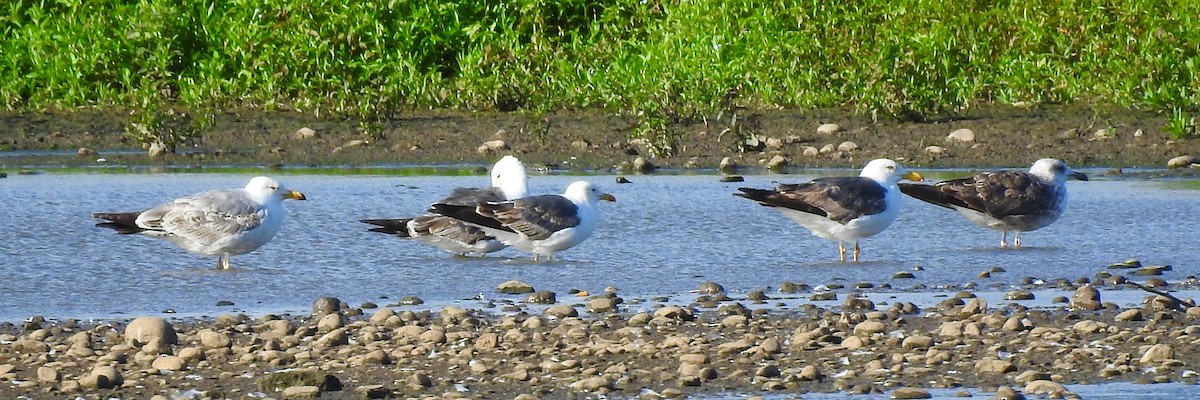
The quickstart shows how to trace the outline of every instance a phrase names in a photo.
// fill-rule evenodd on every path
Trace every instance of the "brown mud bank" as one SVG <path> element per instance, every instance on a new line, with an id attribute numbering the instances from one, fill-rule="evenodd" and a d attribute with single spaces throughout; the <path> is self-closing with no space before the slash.
<path id="1" fill-rule="evenodd" d="M 435 312 L 369 305 L 353 308 L 330 297 L 316 300 L 311 316 L 221 315 L 211 319 L 171 322 L 155 317 L 99 323 L 29 321 L 0 327 L 0 396 L 7 398 L 314 398 L 682 398 L 694 393 L 797 394 L 813 392 L 888 393 L 894 398 L 928 398 L 927 389 L 950 389 L 963 396 L 995 391 L 997 398 L 1020 398 L 1019 393 L 1077 399 L 1063 384 L 1114 382 L 1195 384 L 1200 377 L 1193 371 L 1200 363 L 1200 308 L 1156 297 L 1139 307 L 1123 308 L 1101 301 L 1100 292 L 1087 284 L 1077 288 L 1068 303 L 1049 309 L 1032 309 L 1013 304 L 995 305 L 964 291 L 924 310 L 904 301 L 886 305 L 850 295 L 838 306 L 807 305 L 796 309 L 776 309 L 762 293 L 734 300 L 717 291 L 701 295 L 690 305 L 655 304 L 642 312 L 633 311 L 647 304 L 611 293 L 511 315 L 495 315 L 449 306 Z"/>
<path id="2" fill-rule="evenodd" d="M 842 110 L 744 112 L 734 125 L 730 116 L 675 123 L 668 128 L 674 155 L 653 157 L 644 141 L 630 140 L 637 125 L 633 119 L 592 111 L 535 114 L 441 111 L 407 112 L 380 124 L 375 134 L 361 134 L 358 121 L 294 113 L 250 111 L 221 113 L 199 141 L 179 147 L 179 153 L 153 159 L 145 155 L 139 143 L 131 143 L 123 134 L 129 114 L 85 110 L 66 113 L 29 113 L 0 115 L 0 151 L 11 152 L 0 161 L 3 167 L 115 165 L 281 165 L 286 166 L 488 164 L 499 154 L 517 154 L 530 164 L 559 169 L 608 171 L 641 155 L 661 167 L 715 169 L 724 157 L 730 157 L 741 166 L 759 168 L 778 155 L 792 167 L 857 167 L 874 158 L 895 158 L 915 167 L 1022 167 L 1041 157 L 1061 158 L 1076 167 L 1165 167 L 1167 160 L 1178 155 L 1200 154 L 1200 139 L 1174 140 L 1163 132 L 1166 116 L 1136 110 L 1052 105 L 1027 108 L 993 107 L 969 110 L 957 116 L 932 122 L 903 122 Z M 974 140 L 947 139 L 952 132 L 969 128 Z M 827 133 L 818 131 L 823 124 L 838 124 L 838 128 Z M 745 143 L 752 136 L 758 143 Z"/>

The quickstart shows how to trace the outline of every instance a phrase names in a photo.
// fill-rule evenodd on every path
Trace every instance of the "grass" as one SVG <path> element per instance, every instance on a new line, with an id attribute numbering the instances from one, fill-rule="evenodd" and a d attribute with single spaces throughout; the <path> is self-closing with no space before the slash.
<path id="1" fill-rule="evenodd" d="M 499 110 L 538 114 L 557 109 L 600 108 L 627 115 L 640 122 L 629 135 L 647 140 L 656 154 L 669 154 L 680 133 L 670 131 L 670 123 L 753 109 L 845 107 L 918 121 L 983 105 L 1088 102 L 1182 114 L 1200 110 L 1200 2 L 1136 0 L 1117 2 L 1093 0 L 994 1 L 872 0 L 833 2 L 810 0 L 747 1 L 542 0 L 433 2 L 332 0 L 319 6 L 281 0 L 245 0 L 228 2 L 15 0 L 0 8 L 0 108 L 19 111 L 90 107 L 157 110 L 150 120 L 170 114 L 246 107 L 358 118 L 365 136 L 374 135 L 378 123 L 409 109 Z"/>

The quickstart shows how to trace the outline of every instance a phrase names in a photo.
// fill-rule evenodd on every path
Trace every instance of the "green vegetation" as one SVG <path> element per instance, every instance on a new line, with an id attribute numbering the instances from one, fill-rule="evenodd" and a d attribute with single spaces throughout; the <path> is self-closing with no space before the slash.
<path id="1" fill-rule="evenodd" d="M 203 110 L 247 107 L 357 117 L 366 136 L 377 134 L 385 120 L 406 109 L 452 108 L 540 113 L 555 109 L 604 108 L 639 120 L 631 135 L 645 139 L 656 154 L 671 154 L 678 134 L 670 130 L 670 122 L 704 117 L 739 122 L 738 109 L 853 107 L 861 111 L 918 120 L 983 104 L 1090 102 L 1178 113 L 1200 110 L 1200 2 L 1144 0 L 1116 2 L 1093 0 L 992 1 L 874 0 L 838 2 L 807 0 L 749 1 L 538 0 L 429 2 L 416 0 L 297 2 L 282 0 L 244 0 L 205 2 L 96 0 L 13 0 L 0 7 L 0 108 L 17 111 L 101 107 L 141 109 L 148 120 L 173 120 L 171 110 Z M 162 129 L 142 135 L 162 138 Z"/>

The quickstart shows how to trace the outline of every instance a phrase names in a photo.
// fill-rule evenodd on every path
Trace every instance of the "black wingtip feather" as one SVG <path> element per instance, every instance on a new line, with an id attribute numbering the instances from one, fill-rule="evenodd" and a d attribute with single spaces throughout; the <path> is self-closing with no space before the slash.
<path id="1" fill-rule="evenodd" d="M 399 219 L 366 219 L 360 220 L 360 222 L 378 226 L 367 230 L 370 232 L 375 232 L 396 235 L 403 237 L 410 237 L 410 234 L 407 225 L 413 218 L 401 218 Z"/>
<path id="2" fill-rule="evenodd" d="M 966 207 L 968 206 L 961 201 L 945 194 L 934 185 L 907 183 L 901 183 L 898 185 L 901 192 L 909 196 L 928 203 L 953 210 L 953 206 Z"/>
<path id="3" fill-rule="evenodd" d="M 106 220 L 106 222 L 97 223 L 96 226 L 115 230 L 121 234 L 129 234 L 142 232 L 146 230 L 136 225 L 136 221 L 141 212 L 126 212 L 122 213 L 94 213 L 90 216 L 93 218 Z"/>

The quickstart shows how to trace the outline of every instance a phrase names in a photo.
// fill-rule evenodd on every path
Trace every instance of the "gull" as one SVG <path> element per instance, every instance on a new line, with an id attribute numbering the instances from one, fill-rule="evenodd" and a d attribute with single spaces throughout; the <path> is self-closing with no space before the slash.
<path id="1" fill-rule="evenodd" d="M 445 204 L 433 204 L 433 210 L 437 213 L 458 219 L 479 227 L 502 242 L 521 251 L 533 254 L 535 262 L 543 256 L 549 261 L 553 261 L 555 253 L 573 247 L 588 238 L 596 228 L 599 219 L 596 205 L 600 200 L 615 201 L 615 197 L 600 190 L 587 181 L 577 181 L 568 186 L 563 194 L 531 196 L 503 202 L 488 202 L 474 206 Z"/>
<path id="2" fill-rule="evenodd" d="M 412 238 L 460 256 L 476 255 L 480 256 L 506 248 L 504 244 L 477 227 L 447 216 L 432 213 L 410 218 L 386 219 L 362 219 L 361 222 L 377 226 L 368 231 L 391 234 L 404 238 Z M 485 188 L 456 188 L 447 196 L 434 204 L 443 204 L 473 206 L 489 202 L 516 199 L 526 196 L 528 178 L 524 165 L 515 157 L 510 155 L 502 158 L 494 164 L 490 172 L 492 186 Z"/>
<path id="3" fill-rule="evenodd" d="M 271 240 L 283 224 L 286 213 L 281 203 L 284 199 L 307 200 L 302 193 L 287 189 L 274 179 L 260 176 L 251 179 L 243 189 L 212 190 L 176 199 L 145 211 L 108 213 L 93 213 L 92 218 L 107 220 L 96 225 L 113 229 L 122 234 L 136 233 L 165 239 L 190 253 L 218 256 L 217 269 L 230 269 L 230 256 L 249 253 Z"/>
<path id="4" fill-rule="evenodd" d="M 916 184 L 901 184 L 900 189 L 903 193 L 931 204 L 955 210 L 973 223 L 1002 232 L 1000 247 L 1008 247 L 1007 238 L 1008 232 L 1014 232 L 1013 247 L 1021 247 L 1020 233 L 1044 228 L 1059 219 L 1065 208 L 1067 200 L 1066 179 L 1088 181 L 1087 175 L 1072 170 L 1062 161 L 1050 158 L 1044 158 L 1035 162 L 1028 171 L 1006 171 L 981 173 L 970 177 L 940 182 L 932 185 Z"/>
<path id="5" fill-rule="evenodd" d="M 774 208 L 811 231 L 814 235 L 837 242 L 841 261 L 846 262 L 846 248 L 844 242 L 853 241 L 853 261 L 858 263 L 860 254 L 859 239 L 878 234 L 892 224 L 898 215 L 902 204 L 902 197 L 897 189 L 897 184 L 900 179 L 922 180 L 921 174 L 910 172 L 900 164 L 890 159 L 877 159 L 869 162 L 857 177 L 835 177 L 821 178 L 802 184 L 779 184 L 772 190 L 748 188 L 739 188 L 740 192 L 734 195 L 757 201 L 762 205 Z"/>

